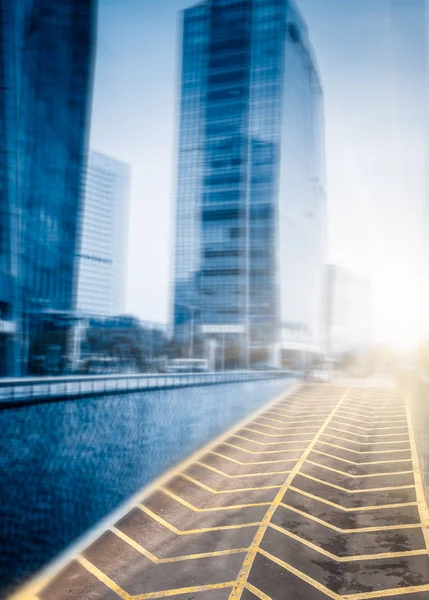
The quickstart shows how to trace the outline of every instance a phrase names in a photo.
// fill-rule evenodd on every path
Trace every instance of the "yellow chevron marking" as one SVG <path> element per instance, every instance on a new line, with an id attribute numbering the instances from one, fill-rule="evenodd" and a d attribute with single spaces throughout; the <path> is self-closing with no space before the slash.
<path id="1" fill-rule="evenodd" d="M 324 418 L 320 418 L 318 419 L 309 419 L 291 420 L 285 421 L 290 425 L 294 424 L 311 423 L 315 423 L 319 425 L 323 422 Z M 285 416 L 283 417 L 289 416 L 274 410 L 269 410 L 264 413 L 265 414 L 273 414 L 279 416 Z"/>
<path id="2" fill-rule="evenodd" d="M 369 419 L 350 417 L 347 415 L 352 414 L 348 411 L 338 412 L 338 417 L 342 419 L 346 419 L 347 421 L 351 421 L 369 425 L 370 426 L 379 423 L 398 423 L 398 421 L 403 421 L 406 419 L 400 417 L 393 419 L 382 419 L 377 421 L 374 419 Z M 406 420 L 404 426 L 406 428 Z"/>
<path id="3" fill-rule="evenodd" d="M 301 452 L 305 449 L 287 449 L 277 450 L 261 451 L 255 452 L 235 445 L 227 442 L 225 442 L 221 445 L 225 445 L 244 452 L 255 455 L 268 454 L 279 454 L 289 452 Z"/>
<path id="4" fill-rule="evenodd" d="M 75 558 L 85 569 L 93 575 L 107 587 L 112 591 L 116 593 L 118 596 L 124 600 L 135 600 L 134 596 L 130 595 L 117 584 L 83 556 L 79 556 Z"/>
<path id="5" fill-rule="evenodd" d="M 264 593 L 260 590 L 254 586 L 249 583 L 247 583 L 245 587 L 247 589 L 254 595 L 260 599 L 261 600 L 272 600 L 271 597 Z"/>
<path id="6" fill-rule="evenodd" d="M 401 433 L 385 434 L 365 434 L 367 435 L 357 433 L 349 430 L 340 429 L 332 426 L 330 425 L 327 429 L 338 431 L 349 434 L 349 435 L 353 435 L 357 437 L 366 438 L 381 437 L 406 436 L 406 440 L 395 440 L 395 442 L 408 441 L 408 432 Z"/>
<path id="7" fill-rule="evenodd" d="M 243 427 L 242 430 L 244 430 L 259 434 L 260 435 L 267 437 L 290 437 L 290 434 L 272 434 L 262 431 L 257 430 L 247 427 Z M 311 439 L 309 440 L 297 440 L 306 443 L 307 443 L 311 441 Z M 286 442 L 281 442 L 284 443 L 297 443 L 297 441 L 288 441 Z M 265 426 L 268 427 L 270 426 Z"/>
<path id="8" fill-rule="evenodd" d="M 292 417 L 297 418 L 304 417 L 302 418 L 311 417 L 315 417 L 313 416 L 319 417 L 326 418 L 328 411 L 324 410 L 323 411 L 311 410 L 297 412 L 289 410 L 280 410 L 274 407 L 272 409 L 282 413 L 283 415 Z"/>
<path id="9" fill-rule="evenodd" d="M 357 425 L 353 425 L 347 422 L 335 420 L 332 420 L 333 423 L 335 423 L 343 425 L 347 425 L 351 427 L 359 429 L 365 431 L 369 431 L 367 430 L 373 431 L 399 429 L 406 429 L 406 425 L 397 426 L 375 427 L 361 427 Z M 396 434 L 392 434 L 390 435 L 394 435 Z"/>
<path id="10" fill-rule="evenodd" d="M 359 466 L 363 465 L 382 464 L 389 464 L 407 462 L 411 462 L 411 458 L 409 459 L 399 459 L 380 461 L 367 461 L 357 462 L 353 461 L 334 455 L 329 454 L 318 450 L 312 450 L 316 453 L 319 454 L 351 464 Z"/>
<path id="11" fill-rule="evenodd" d="M 269 489 L 277 489 L 281 487 L 280 485 L 263 486 L 243 488 L 238 489 L 224 490 L 216 490 L 209 486 L 199 481 L 193 477 L 183 473 L 178 474 L 178 476 L 182 477 L 204 489 L 209 492 L 213 494 L 224 494 L 241 492 L 248 491 L 255 491 Z"/>
<path id="12" fill-rule="evenodd" d="M 371 600 L 377 598 L 385 598 L 385 597 L 429 591 L 429 585 L 395 588 L 355 594 L 341 595 L 337 594 L 315 580 L 284 561 L 276 557 L 263 549 L 259 549 L 259 553 L 273 562 L 283 568 L 311 586 L 320 591 L 333 600 Z"/>
<path id="13" fill-rule="evenodd" d="M 396 503 L 392 504 L 371 506 L 364 506 L 352 508 L 347 507 L 343 507 L 342 505 L 329 501 L 324 498 L 310 493 L 295 487 L 291 486 L 289 489 L 299 494 L 328 505 L 336 508 L 345 512 L 351 512 L 372 511 L 376 510 L 396 508 L 408 506 L 417 506 L 417 502 Z"/>
<path id="14" fill-rule="evenodd" d="M 197 460 L 195 464 L 196 464 L 219 474 L 223 476 L 231 479 L 249 477 L 258 477 L 269 476 L 275 474 L 289 474 L 290 472 L 289 470 L 283 471 L 274 471 L 257 473 L 232 475 L 226 473 L 221 470 Z"/>
<path id="15" fill-rule="evenodd" d="M 401 552 L 389 552 L 373 554 L 346 556 L 338 556 L 295 534 L 290 531 L 271 523 L 270 522 L 269 527 L 290 538 L 329 558 L 337 562 L 342 563 L 354 562 L 370 560 L 375 560 L 413 556 L 426 555 L 428 551 L 425 549 L 413 550 Z"/>
<path id="16" fill-rule="evenodd" d="M 251 528 L 259 526 L 260 522 L 231 525 L 220 526 L 187 530 L 180 530 L 142 504 L 137 505 L 137 507 L 151 518 L 177 535 L 181 536 L 192 535 L 216 531 L 231 530 L 236 529 Z"/>
<path id="17" fill-rule="evenodd" d="M 296 429 L 297 428 L 290 428 L 286 427 L 286 428 L 282 427 L 278 427 L 261 423 L 255 422 L 256 425 L 261 426 L 279 431 L 288 431 Z M 281 434 L 285 437 L 293 437 L 300 436 L 311 435 L 312 432 L 304 432 L 302 433 Z"/>
<path id="18" fill-rule="evenodd" d="M 390 486 L 381 487 L 375 488 L 370 488 L 355 490 L 351 490 L 346 488 L 320 479 L 311 475 L 301 472 L 300 471 L 299 475 L 314 481 L 333 488 L 340 490 L 349 494 L 359 494 L 371 492 L 375 492 L 390 491 L 408 489 L 414 489 L 414 485 Z"/>
<path id="19" fill-rule="evenodd" d="M 395 412 L 391 412 L 387 413 L 385 411 L 375 412 L 359 412 L 352 410 L 348 410 L 345 406 L 345 410 L 342 409 L 339 413 L 353 414 L 353 415 L 365 417 L 372 417 L 370 418 L 386 416 L 397 418 L 406 416 L 405 410 Z"/>
<path id="20" fill-rule="evenodd" d="M 307 426 L 292 427 L 282 428 L 285 429 L 292 430 L 309 429 L 316 429 L 316 431 L 318 427 L 319 426 L 315 425 Z M 288 425 L 290 424 L 290 422 L 261 416 L 258 418 L 261 419 L 267 420 L 273 422 L 280 423 Z"/>
<path id="21" fill-rule="evenodd" d="M 334 600 L 339 600 L 346 597 L 342 597 L 316 581 L 312 578 L 285 562 L 266 551 L 260 548 L 259 547 L 258 553 L 267 558 L 276 564 L 280 566 L 314 588 L 320 591 L 330 598 Z"/>
<path id="22" fill-rule="evenodd" d="M 231 461 L 237 464 L 243 465 L 245 466 L 249 465 L 266 464 L 277 463 L 292 462 L 296 462 L 295 459 L 287 459 L 277 460 L 263 461 L 247 462 L 243 462 L 218 452 L 213 451 L 209 451 L 211 455 L 212 454 Z"/>
<path id="23" fill-rule="evenodd" d="M 372 446 L 377 445 L 400 444 L 407 443 L 408 447 L 406 448 L 402 448 L 402 450 L 409 450 L 410 448 L 409 443 L 408 445 L 408 440 L 391 441 L 369 442 L 365 442 L 353 440 L 332 434 L 328 433 L 322 434 L 326 437 L 346 441 L 353 444 L 361 446 L 364 445 L 368 445 Z"/>
<path id="24" fill-rule="evenodd" d="M 407 411 L 407 417 L 409 425 L 410 440 L 415 486 L 420 519 L 422 524 L 422 528 L 427 550 L 429 553 L 429 509 L 426 500 L 421 472 L 417 447 L 414 434 L 414 430 L 409 406 L 408 402 Z"/>
<path id="25" fill-rule="evenodd" d="M 271 519 L 282 500 L 284 495 L 291 485 L 295 477 L 302 467 L 306 459 L 318 441 L 322 432 L 323 432 L 330 421 L 347 396 L 348 389 L 333 409 L 308 446 L 306 450 L 298 461 L 282 486 L 279 490 L 269 508 L 265 514 L 261 524 L 258 529 L 247 554 L 230 595 L 228 600 L 240 600 L 242 594 L 257 553 L 260 548 L 260 544 L 263 538 Z"/>
<path id="26" fill-rule="evenodd" d="M 251 442 L 262 446 L 273 445 L 290 444 L 294 444 L 298 442 L 293 441 L 288 441 L 268 442 L 263 442 L 249 438 L 246 437 L 241 435 L 235 434 L 237 435 L 235 435 L 231 437 L 237 438 Z"/>
<path id="27" fill-rule="evenodd" d="M 408 452 L 410 450 L 406 449 L 385 450 L 369 451 L 360 451 L 352 449 L 320 440 L 320 444 L 321 443 L 325 445 L 343 450 L 357 454 L 363 455 L 370 454 L 380 454 L 404 452 Z"/>
<path id="28" fill-rule="evenodd" d="M 248 552 L 246 548 L 232 549 L 220 551 L 209 552 L 197 554 L 192 554 L 161 559 L 156 556 L 120 530 L 112 526 L 111 530 L 114 534 L 150 561 L 156 564 L 162 564 L 192 560 L 196 560 L 211 557 L 221 556 Z"/>
<path id="29" fill-rule="evenodd" d="M 229 582 L 200 586 L 196 586 L 165 590 L 143 594 L 133 595 L 135 596 L 130 595 L 94 565 L 83 556 L 78 556 L 76 560 L 89 572 L 95 576 L 100 581 L 124 600 L 149 600 L 157 598 L 168 597 L 183 594 L 220 589 L 231 588 L 234 584 L 234 582 Z"/>
<path id="30" fill-rule="evenodd" d="M 319 524 L 338 532 L 342 534 L 347 534 L 362 533 L 384 531 L 396 530 L 413 529 L 421 527 L 420 523 L 407 525 L 405 524 L 396 525 L 367 527 L 350 529 L 343 529 L 334 525 L 311 514 L 300 510 L 299 509 L 285 503 L 280 503 L 280 506 L 303 516 L 304 518 L 312 520 Z"/>
<path id="31" fill-rule="evenodd" d="M 198 508 L 166 488 L 160 488 L 160 492 L 161 491 L 183 505 L 195 512 L 212 512 L 226 510 L 234 510 L 242 508 L 246 508 L 262 506 L 268 506 L 272 503 L 267 502 L 244 504 L 230 505 L 226 506 L 207 508 Z"/>
<path id="32" fill-rule="evenodd" d="M 411 470 L 402 471 L 394 472 L 381 472 L 366 474 L 358 475 L 350 474 L 346 472 L 309 460 L 306 461 L 306 462 L 313 465 L 336 473 L 346 476 L 350 478 L 365 478 L 370 477 L 389 476 L 409 474 L 414 472 Z"/>

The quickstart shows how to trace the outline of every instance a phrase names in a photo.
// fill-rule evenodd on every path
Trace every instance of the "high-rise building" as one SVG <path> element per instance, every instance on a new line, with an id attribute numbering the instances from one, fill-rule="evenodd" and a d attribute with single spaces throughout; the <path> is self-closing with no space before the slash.
<path id="1" fill-rule="evenodd" d="M 90 152 L 88 161 L 82 218 L 82 231 L 78 255 L 79 269 L 77 293 L 77 308 L 79 312 L 105 316 L 123 314 L 125 307 L 125 277 L 130 171 L 128 165 L 103 154 L 95 152 Z"/>
<path id="2" fill-rule="evenodd" d="M 73 306 L 75 279 L 75 259 L 79 220 L 82 168 L 85 161 L 92 80 L 95 16 L 95 0 L 59 0 L 55 3 L 48 0 L 0 0 L 1 56 L 0 117 L 3 131 L 1 159 L 2 181 L 6 182 L 1 194 L 2 216 L 2 252 L 0 294 L 1 319 L 5 325 L 0 328 L 0 374 L 16 374 L 27 370 L 33 337 L 40 328 L 45 313 L 70 311 Z"/>
<path id="3" fill-rule="evenodd" d="M 228 366 L 282 363 L 282 328 L 298 327 L 308 331 L 312 340 L 318 342 L 320 333 L 322 271 L 324 259 L 325 190 L 324 185 L 323 95 L 306 25 L 294 4 L 288 0 L 208 0 L 184 11 L 175 251 L 173 324 L 175 339 L 186 347 L 190 335 L 202 335 L 215 339 Z"/>
<path id="4" fill-rule="evenodd" d="M 327 265 L 325 269 L 324 311 L 324 345 L 326 355 L 331 358 L 338 358 L 348 353 L 368 350 L 373 342 L 373 319 L 371 286 L 368 279 L 357 277 L 347 270 L 334 265 Z"/>

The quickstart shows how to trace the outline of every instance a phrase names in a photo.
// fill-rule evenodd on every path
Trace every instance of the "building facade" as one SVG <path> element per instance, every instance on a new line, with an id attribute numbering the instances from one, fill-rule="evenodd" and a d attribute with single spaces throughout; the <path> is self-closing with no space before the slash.
<path id="1" fill-rule="evenodd" d="M 42 327 L 43 315 L 54 312 L 66 312 L 72 309 L 76 279 L 75 260 L 80 210 L 80 194 L 82 171 L 86 152 L 92 80 L 95 18 L 95 0 L 83 0 L 77 4 L 74 0 L 19 0 L 12 2 L 0 2 L 1 20 L 1 69 L 2 85 L 0 106 L 2 125 L 2 180 L 8 182 L 1 193 L 2 213 L 8 216 L 1 224 L 7 232 L 2 238 L 5 248 L 0 290 L 2 313 L 11 323 L 0 333 L 1 375 L 28 372 L 33 338 Z"/>
<path id="2" fill-rule="evenodd" d="M 79 267 L 76 307 L 80 313 L 106 316 L 123 314 L 125 309 L 125 279 L 130 171 L 129 166 L 101 153 L 90 152 L 87 166 L 83 209 L 82 214 L 82 227 L 79 252 L 77 256 Z"/>
<path id="3" fill-rule="evenodd" d="M 195 329 L 219 344 L 229 366 L 271 365 L 282 360 L 282 322 L 308 329 L 313 340 L 319 340 L 325 209 L 323 133 L 323 95 L 305 24 L 294 4 L 286 0 L 208 0 L 184 11 L 175 251 L 173 318 L 175 338 L 185 344 Z"/>
<path id="4" fill-rule="evenodd" d="M 349 353 L 361 352 L 369 349 L 373 342 L 373 321 L 372 294 L 369 280 L 354 275 L 348 271 L 335 265 L 327 265 L 325 269 L 324 316 L 324 344 L 326 356 L 333 359 L 341 357 Z"/>

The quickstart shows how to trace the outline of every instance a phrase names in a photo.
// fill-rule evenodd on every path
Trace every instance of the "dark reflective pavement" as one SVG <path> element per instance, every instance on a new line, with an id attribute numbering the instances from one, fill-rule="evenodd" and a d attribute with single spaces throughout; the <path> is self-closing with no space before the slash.
<path id="1" fill-rule="evenodd" d="M 0 411 L 0 469 L 1 475 L 0 494 L 1 544 L 3 551 L 0 557 L 0 596 L 4 597 L 11 590 L 142 487 L 176 463 L 292 384 L 291 379 L 287 379 L 138 393 L 31 406 Z"/>

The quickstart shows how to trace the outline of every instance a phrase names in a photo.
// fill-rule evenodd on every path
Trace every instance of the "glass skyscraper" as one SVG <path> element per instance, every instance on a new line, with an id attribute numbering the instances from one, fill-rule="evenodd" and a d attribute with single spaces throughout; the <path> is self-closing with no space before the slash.
<path id="1" fill-rule="evenodd" d="M 290 328 L 291 322 L 311 332 L 314 341 L 319 338 L 324 236 L 325 195 L 324 185 L 323 96 L 306 26 L 296 7 L 288 0 L 208 0 L 183 12 L 183 45 L 176 222 L 173 319 L 175 340 L 185 346 L 195 331 L 222 344 L 222 361 L 229 366 L 275 365 L 281 362 L 283 327 Z"/>
<path id="2" fill-rule="evenodd" d="M 101 153 L 91 151 L 88 160 L 83 208 L 82 229 L 78 258 L 79 268 L 77 295 L 77 311 L 86 314 L 109 316 L 123 314 L 125 307 L 125 268 L 126 256 L 130 169 L 128 165 Z"/>
<path id="3" fill-rule="evenodd" d="M 9 319 L 8 326 L 0 332 L 1 374 L 17 374 L 21 370 L 26 371 L 33 333 L 40 328 L 43 314 L 55 311 L 66 312 L 73 308 L 76 281 L 75 274 L 75 255 L 79 232 L 81 180 L 87 144 L 89 105 L 91 95 L 95 20 L 95 0 L 13 0 L 1 0 L 1 65 L 2 89 L 0 93 L 2 136 L 2 181 L 8 182 L 0 196 L 3 212 L 7 217 L 2 223 L 2 271 L 0 304 L 3 319 Z"/>

